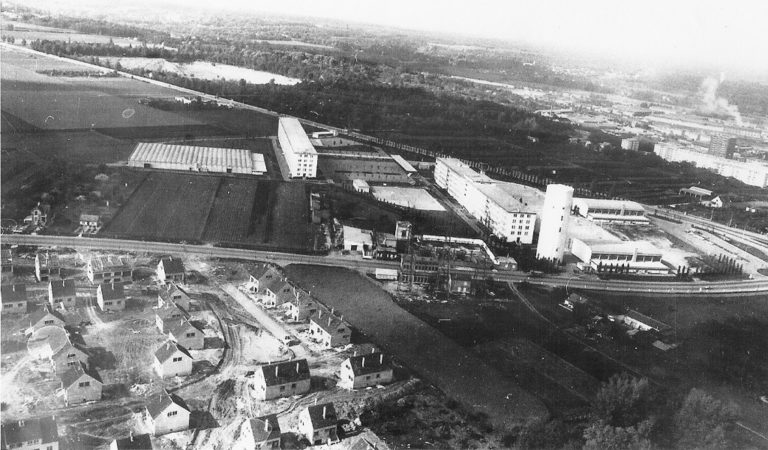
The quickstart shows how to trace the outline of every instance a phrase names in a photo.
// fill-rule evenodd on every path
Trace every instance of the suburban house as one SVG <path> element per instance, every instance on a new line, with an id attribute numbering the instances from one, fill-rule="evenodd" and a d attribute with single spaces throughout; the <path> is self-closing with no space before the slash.
<path id="1" fill-rule="evenodd" d="M 45 252 L 47 253 L 37 253 L 35 257 L 35 273 L 37 281 L 40 282 L 49 281 L 52 276 L 61 276 L 61 268 L 59 258 L 57 254 Z"/>
<path id="2" fill-rule="evenodd" d="M 588 305 L 589 301 L 587 298 L 580 295 L 576 293 L 571 293 L 563 302 L 561 305 L 562 307 L 571 311 L 574 311 L 575 308 Z"/>
<path id="3" fill-rule="evenodd" d="M 63 280 L 49 281 L 49 301 L 51 306 L 55 308 L 64 307 L 75 307 L 76 303 L 76 287 L 73 279 Z"/>
<path id="4" fill-rule="evenodd" d="M 154 450 L 154 446 L 152 442 L 150 434 L 142 434 L 136 435 L 132 434 L 128 437 L 119 439 L 115 439 L 110 443 L 109 450 Z"/>
<path id="5" fill-rule="evenodd" d="M 101 221 L 99 216 L 95 214 L 81 214 L 79 219 L 79 223 L 83 233 L 94 233 L 98 230 L 101 225 Z"/>
<path id="6" fill-rule="evenodd" d="M 279 449 L 281 442 L 281 431 L 276 414 L 272 414 L 254 419 L 250 419 L 248 423 L 254 442 L 254 448 L 262 450 L 273 449 Z"/>
<path id="7" fill-rule="evenodd" d="M 171 341 L 167 341 L 155 351 L 154 367 L 157 374 L 162 378 L 168 378 L 178 376 L 186 376 L 192 374 L 192 367 L 193 359 L 188 350 L 178 343 Z"/>
<path id="8" fill-rule="evenodd" d="M 3 273 L 8 272 L 13 273 L 13 252 L 9 249 L 5 249 L 1 251 L 0 258 L 0 269 Z"/>
<path id="9" fill-rule="evenodd" d="M 310 391 L 310 375 L 308 363 L 306 359 L 301 359 L 286 362 L 264 365 L 261 366 L 255 371 L 253 387 L 254 397 L 259 400 L 271 400 L 277 398 L 304 394 Z"/>
<path id="10" fill-rule="evenodd" d="M 167 331 L 166 322 L 168 324 L 181 319 L 188 320 L 190 316 L 186 311 L 174 305 L 167 305 L 161 308 L 160 308 L 155 311 L 156 325 L 161 333 L 166 333 Z"/>
<path id="11" fill-rule="evenodd" d="M 671 333 L 673 330 L 671 326 L 633 310 L 629 310 L 625 315 L 619 317 L 621 322 L 633 329 L 641 331 L 654 331 L 664 335 Z"/>
<path id="12" fill-rule="evenodd" d="M 59 448 L 57 425 L 53 417 L 43 417 L 39 418 L 28 418 L 21 420 L 3 422 L 1 430 L 1 435 L 2 449 L 25 450 L 41 449 L 52 450 L 58 450 Z"/>
<path id="13" fill-rule="evenodd" d="M 284 278 L 272 278 L 259 283 L 259 288 L 257 292 L 257 298 L 266 308 L 273 308 L 280 305 L 286 301 L 295 298 L 294 289 L 292 285 Z"/>
<path id="14" fill-rule="evenodd" d="M 259 264 L 255 270 L 249 273 L 249 280 L 247 284 L 249 291 L 253 293 L 258 293 L 260 286 L 270 280 L 283 278 L 282 276 L 276 268 L 267 264 Z"/>
<path id="15" fill-rule="evenodd" d="M 167 321 L 164 322 L 164 329 L 167 330 L 168 338 L 180 344 L 186 349 L 195 350 L 204 348 L 204 333 L 184 318 L 179 318 L 179 319 Z"/>
<path id="16" fill-rule="evenodd" d="M 57 373 L 62 374 L 72 367 L 81 364 L 87 364 L 88 359 L 88 355 L 83 347 L 78 343 L 73 343 L 68 335 L 67 343 L 57 352 L 51 355 L 51 363 L 54 369 Z"/>
<path id="17" fill-rule="evenodd" d="M 325 347 L 330 348 L 349 344 L 351 340 L 351 331 L 348 325 L 341 318 L 337 317 L 333 314 L 323 313 L 322 309 L 318 309 L 318 314 L 310 318 L 310 338 Z"/>
<path id="18" fill-rule="evenodd" d="M 95 284 L 115 282 L 122 283 L 128 283 L 132 282 L 132 268 L 119 256 L 111 256 L 90 257 L 86 267 L 86 274 L 91 283 Z"/>
<path id="19" fill-rule="evenodd" d="M 158 296 L 158 308 L 161 308 L 167 305 L 175 305 L 187 311 L 190 309 L 190 302 L 191 300 L 187 292 L 177 285 L 173 283 L 169 283 L 163 288 L 161 287 Z"/>
<path id="20" fill-rule="evenodd" d="M 112 282 L 108 283 L 101 283 L 97 289 L 97 303 L 102 311 L 115 311 L 124 310 L 126 298 L 123 284 L 119 282 Z"/>
<path id="21" fill-rule="evenodd" d="M 153 396 L 150 402 L 146 407 L 148 421 L 152 434 L 156 436 L 173 432 L 189 429 L 190 409 L 184 401 L 176 395 L 163 390 L 162 392 Z"/>
<path id="22" fill-rule="evenodd" d="M 44 304 L 42 308 L 32 313 L 29 318 L 30 327 L 26 332 L 29 334 L 46 326 L 57 326 L 63 328 L 66 324 L 66 319 L 57 311 L 51 308 L 49 304 Z"/>
<path id="23" fill-rule="evenodd" d="M 184 282 L 185 278 L 185 268 L 183 262 L 180 258 L 167 257 L 161 259 L 157 266 L 156 272 L 158 279 L 161 283 L 174 282 Z"/>
<path id="24" fill-rule="evenodd" d="M 28 311 L 28 299 L 26 291 L 26 285 L 22 284 L 9 284 L 5 285 L 2 285 L 0 292 L 2 299 L 2 310 L 3 314 L 9 314 L 18 313 L 23 314 Z"/>
<path id="25" fill-rule="evenodd" d="M 287 312 L 286 314 L 293 322 L 303 322 L 308 320 L 312 316 L 316 314 L 318 310 L 318 305 L 312 297 L 302 291 L 298 291 L 296 299 L 288 303 L 284 304 Z"/>
<path id="26" fill-rule="evenodd" d="M 381 352 L 373 352 L 366 354 L 353 356 L 344 361 L 341 365 L 339 386 L 348 389 L 359 389 L 371 386 L 389 384 L 393 378 L 393 368 L 388 358 Z"/>
<path id="27" fill-rule="evenodd" d="M 299 430 L 300 434 L 307 438 L 312 445 L 328 444 L 332 444 L 339 441 L 337 430 L 338 420 L 333 403 L 326 403 L 307 407 L 300 413 L 299 420 Z"/>
<path id="28" fill-rule="evenodd" d="M 68 405 L 92 401 L 100 400 L 102 395 L 102 387 L 103 383 L 98 373 L 94 370 L 90 370 L 81 362 L 71 366 L 61 375 L 61 386 L 65 393 L 65 400 Z"/>

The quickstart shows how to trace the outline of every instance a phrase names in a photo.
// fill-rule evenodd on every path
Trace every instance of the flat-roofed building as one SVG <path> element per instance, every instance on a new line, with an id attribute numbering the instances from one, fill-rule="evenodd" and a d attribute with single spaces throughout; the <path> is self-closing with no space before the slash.
<path id="1" fill-rule="evenodd" d="M 592 221 L 600 223 L 615 223 L 644 224 L 650 221 L 645 215 L 644 207 L 638 203 L 626 200 L 595 199 L 583 198 L 573 198 L 573 206 L 580 216 L 584 217 Z"/>
<path id="2" fill-rule="evenodd" d="M 26 285 L 22 284 L 7 284 L 2 286 L 1 290 L 2 304 L 2 314 L 12 314 L 16 313 L 23 314 L 28 311 L 28 300 L 26 288 Z"/>
<path id="3" fill-rule="evenodd" d="M 58 254 L 47 252 L 38 252 L 35 257 L 35 273 L 37 281 L 40 282 L 49 281 L 52 276 L 60 276 L 61 272 L 61 267 Z"/>
<path id="4" fill-rule="evenodd" d="M 263 155 L 242 149 L 204 147 L 155 143 L 138 143 L 128 162 L 128 166 L 135 167 L 202 172 L 229 173 L 259 175 L 266 173 L 266 167 Z"/>
<path id="5" fill-rule="evenodd" d="M 25 450 L 37 450 L 41 449 L 52 450 L 58 450 L 59 448 L 57 425 L 53 417 L 43 417 L 39 418 L 29 418 L 5 422 L 2 425 L 1 437 L 2 449 Z"/>
<path id="6" fill-rule="evenodd" d="M 660 143 L 655 146 L 654 152 L 663 159 L 674 162 L 689 162 L 700 168 L 706 169 L 725 177 L 732 177 L 746 184 L 763 188 L 768 186 L 768 165 L 753 161 L 746 161 L 744 162 L 696 151 L 678 146 L 674 144 Z"/>
<path id="7" fill-rule="evenodd" d="M 307 178 L 315 178 L 317 171 L 317 153 L 298 119 L 291 117 L 280 117 L 278 127 L 278 140 L 289 169 L 291 177 L 296 178 L 304 177 Z"/>
<path id="8" fill-rule="evenodd" d="M 255 398 L 259 400 L 270 400 L 278 398 L 304 394 L 309 392 L 311 379 L 308 362 L 305 358 L 291 361 L 260 366 L 254 373 L 253 388 L 252 392 Z"/>
<path id="9" fill-rule="evenodd" d="M 640 142 L 638 138 L 625 138 L 627 139 L 622 139 L 621 144 L 621 148 L 625 150 L 635 151 L 639 151 Z"/>
<path id="10" fill-rule="evenodd" d="M 132 283 L 132 270 L 130 266 L 122 257 L 110 255 L 90 258 L 86 266 L 86 274 L 91 283 L 95 284 L 116 282 L 119 283 Z"/>
<path id="11" fill-rule="evenodd" d="M 649 242 L 645 241 L 616 241 L 612 242 L 600 241 L 592 241 L 575 238 L 572 241 L 572 254 L 580 259 L 585 265 L 593 270 L 606 272 L 619 270 L 630 273 L 668 274 L 670 269 L 663 261 L 663 253 Z"/>

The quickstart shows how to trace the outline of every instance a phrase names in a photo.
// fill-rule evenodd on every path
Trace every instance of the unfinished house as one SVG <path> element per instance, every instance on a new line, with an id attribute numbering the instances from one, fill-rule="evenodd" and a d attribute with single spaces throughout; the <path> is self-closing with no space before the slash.
<path id="1" fill-rule="evenodd" d="M 54 253 L 45 252 L 45 253 L 40 252 L 35 255 L 35 273 L 37 281 L 40 282 L 50 281 L 54 277 L 60 277 L 61 273 L 61 267 L 58 255 Z"/>
<path id="2" fill-rule="evenodd" d="M 93 257 L 89 259 L 86 268 L 86 273 L 88 278 L 92 284 L 111 283 L 111 282 L 120 283 L 131 283 L 133 273 L 131 267 L 121 256 L 105 256 Z"/>
<path id="3" fill-rule="evenodd" d="M 158 301 L 157 305 L 159 309 L 167 306 L 174 305 L 181 308 L 186 311 L 190 311 L 190 304 L 191 300 L 189 294 L 175 283 L 168 283 L 165 287 L 161 287 L 158 296 Z"/>

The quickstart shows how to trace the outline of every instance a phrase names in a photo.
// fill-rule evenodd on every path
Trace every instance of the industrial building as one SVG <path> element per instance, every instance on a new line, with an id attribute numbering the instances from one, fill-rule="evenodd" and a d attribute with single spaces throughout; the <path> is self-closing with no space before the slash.
<path id="1" fill-rule="evenodd" d="M 661 251 L 647 241 L 618 241 L 612 242 L 600 241 L 591 241 L 586 239 L 572 238 L 571 253 L 580 259 L 586 267 L 593 271 L 607 271 L 621 267 L 624 272 L 631 273 L 664 274 L 669 273 L 669 267 L 662 262 L 663 255 Z"/>
<path id="2" fill-rule="evenodd" d="M 262 175 L 267 172 L 263 155 L 246 150 L 239 149 L 204 147 L 155 143 L 138 143 L 128 162 L 129 167 L 136 167 L 197 172 L 231 173 L 257 175 Z"/>
<path id="3" fill-rule="evenodd" d="M 321 152 L 318 161 L 318 169 L 323 177 L 339 182 L 352 182 L 356 180 L 363 180 L 369 183 L 386 183 L 409 184 L 413 183 L 407 171 L 394 159 L 390 157 L 370 156 L 364 157 Z"/>
<path id="4" fill-rule="evenodd" d="M 573 208 L 577 214 L 590 220 L 599 223 L 609 223 L 644 224 L 650 221 L 645 215 L 645 211 L 642 205 L 633 201 L 602 199 L 573 198 Z"/>
<path id="5" fill-rule="evenodd" d="M 723 135 L 712 135 L 709 147 L 709 154 L 729 159 L 733 158 L 733 155 L 735 151 L 736 143 L 736 139 L 734 138 Z"/>
<path id="6" fill-rule="evenodd" d="M 435 180 L 438 186 L 444 189 L 476 218 L 493 232 L 496 236 L 509 242 L 532 244 L 537 218 L 536 212 L 543 202 L 542 194 L 537 190 L 526 186 L 494 180 L 482 173 L 478 173 L 461 161 L 451 158 L 437 158 L 435 169 Z"/>
<path id="7" fill-rule="evenodd" d="M 296 178 L 304 177 L 307 178 L 315 178 L 317 171 L 317 153 L 298 119 L 290 117 L 280 117 L 278 127 L 278 140 L 289 169 L 291 177 Z"/>
<path id="8" fill-rule="evenodd" d="M 553 260 L 562 263 L 567 240 L 568 225 L 572 208 L 573 196 L 573 187 L 557 184 L 547 185 L 546 195 L 543 208 L 537 248 L 537 258 Z"/>
<path id="9" fill-rule="evenodd" d="M 726 177 L 732 177 L 746 184 L 763 188 L 768 186 L 768 166 L 755 162 L 742 162 L 700 152 L 665 143 L 665 144 L 656 144 L 655 153 L 662 158 L 668 161 L 679 162 L 689 162 L 700 168 L 707 169 Z"/>

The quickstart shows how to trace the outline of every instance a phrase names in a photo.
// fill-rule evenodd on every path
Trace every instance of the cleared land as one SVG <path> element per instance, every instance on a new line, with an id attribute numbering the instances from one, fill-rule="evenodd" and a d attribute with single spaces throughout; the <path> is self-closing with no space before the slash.
<path id="1" fill-rule="evenodd" d="M 243 79 L 252 84 L 264 84 L 269 83 L 273 80 L 275 84 L 286 85 L 293 85 L 299 83 L 299 79 L 291 78 L 277 74 L 224 64 L 201 61 L 197 61 L 190 63 L 180 63 L 170 62 L 161 58 L 144 58 L 140 57 L 120 58 L 111 58 L 104 58 L 110 62 L 113 67 L 118 62 L 122 67 L 129 70 L 139 70 L 162 71 L 168 73 L 174 73 L 180 76 L 211 80 L 220 79 L 240 81 L 238 80 Z"/>
<path id="2" fill-rule="evenodd" d="M 517 383 L 488 366 L 483 360 L 395 304 L 387 293 L 357 273 L 346 269 L 303 265 L 290 265 L 285 268 L 288 277 L 343 315 L 348 321 L 378 345 L 390 352 L 433 382 L 446 393 L 472 408 L 486 413 L 492 422 L 499 425 L 519 424 L 532 417 L 546 415 L 546 408 L 535 397 L 520 388 Z"/>

